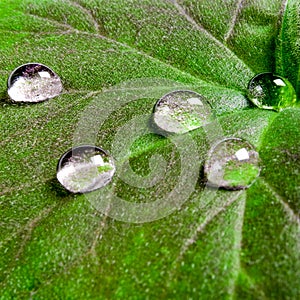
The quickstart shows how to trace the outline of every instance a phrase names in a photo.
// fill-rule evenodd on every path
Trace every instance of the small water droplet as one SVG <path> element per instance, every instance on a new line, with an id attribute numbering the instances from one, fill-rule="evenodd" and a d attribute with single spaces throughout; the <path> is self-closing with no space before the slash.
<path id="1" fill-rule="evenodd" d="M 208 123 L 210 119 L 211 113 L 211 107 L 207 100 L 202 96 L 196 92 L 190 91 L 179 90 L 168 93 L 158 100 L 154 108 L 153 121 L 157 127 L 165 132 L 172 133 L 184 133 L 200 127 Z"/>
<path id="2" fill-rule="evenodd" d="M 291 83 L 286 79 L 282 77 L 275 75 L 271 73 L 262 73 L 253 77 L 250 81 L 248 87 L 249 98 L 254 104 L 260 108 L 267 109 L 271 109 L 279 111 L 287 107 L 291 107 L 296 106 L 297 102 L 297 98 L 296 93 Z"/>
<path id="3" fill-rule="evenodd" d="M 9 77 L 8 82 L 8 94 L 12 101 L 17 102 L 27 102 L 32 103 L 44 101 L 52 98 L 59 95 L 63 88 L 60 78 L 48 67 L 44 65 L 37 63 L 29 63 L 20 66 L 13 71 Z"/>
<path id="4" fill-rule="evenodd" d="M 226 138 L 215 145 L 211 149 L 204 167 L 204 172 L 210 186 L 219 187 L 231 190 L 238 190 L 248 188 L 255 180 L 259 175 L 260 171 L 259 160 L 259 156 L 252 145 L 243 139 L 235 138 Z"/>
<path id="5" fill-rule="evenodd" d="M 58 162 L 57 171 L 57 180 L 69 191 L 75 193 L 86 193 L 103 187 L 111 181 L 115 171 L 115 165 L 111 156 L 101 148 L 95 146 L 83 145 L 71 149 L 64 153 Z"/>

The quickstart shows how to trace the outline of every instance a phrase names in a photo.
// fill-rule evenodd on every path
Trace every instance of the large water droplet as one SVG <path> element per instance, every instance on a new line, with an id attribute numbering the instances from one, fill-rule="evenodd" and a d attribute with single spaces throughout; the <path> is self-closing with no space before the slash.
<path id="1" fill-rule="evenodd" d="M 103 187 L 111 181 L 115 171 L 115 165 L 111 156 L 101 148 L 95 146 L 83 145 L 71 149 L 63 154 L 59 161 L 57 168 L 57 179 L 68 191 L 75 193 L 86 193 Z"/>
<path id="2" fill-rule="evenodd" d="M 275 75 L 271 73 L 262 73 L 253 77 L 250 81 L 248 87 L 249 97 L 252 102 L 259 107 L 265 109 L 271 109 L 279 111 L 287 107 L 291 107 L 296 106 L 297 99 L 295 90 L 290 82 L 286 79 L 282 77 Z"/>
<path id="3" fill-rule="evenodd" d="M 10 76 L 8 80 L 8 94 L 11 99 L 15 102 L 40 102 L 54 97 L 59 95 L 63 88 L 60 78 L 48 67 L 44 65 L 37 63 L 29 63 L 20 66 L 13 71 Z"/>
<path id="4" fill-rule="evenodd" d="M 237 190 L 244 189 L 250 186 L 258 176 L 260 172 L 259 160 L 259 156 L 252 145 L 246 141 L 238 138 L 227 138 L 216 144 L 209 152 L 208 159 L 205 164 L 204 169 L 205 175 L 210 186 L 219 187 L 231 190 Z"/>
<path id="5" fill-rule="evenodd" d="M 171 92 L 165 95 L 160 99 L 159 99 L 154 108 L 153 121 L 157 127 L 165 132 L 172 133 L 184 133 L 200 127 L 208 123 L 210 119 L 211 113 L 211 109 L 210 105 L 204 97 L 193 91 L 188 91 L 180 90 Z"/>

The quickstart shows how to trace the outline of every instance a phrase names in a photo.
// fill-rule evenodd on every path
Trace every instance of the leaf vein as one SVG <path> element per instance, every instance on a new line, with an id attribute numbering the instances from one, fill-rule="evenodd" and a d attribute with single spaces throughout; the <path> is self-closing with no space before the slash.
<path id="1" fill-rule="evenodd" d="M 45 208 L 38 216 L 33 219 L 27 224 L 24 227 L 22 231 L 25 231 L 26 233 L 21 244 L 17 253 L 15 257 L 17 260 L 21 256 L 23 252 L 27 242 L 29 241 L 35 228 L 38 226 L 38 223 L 48 216 L 54 209 L 57 205 L 52 205 L 52 206 Z"/>
<path id="2" fill-rule="evenodd" d="M 78 1 L 72 0 L 67 1 L 73 6 L 77 8 L 83 12 L 83 13 L 87 15 L 87 16 L 90 20 L 94 27 L 96 32 L 98 33 L 99 31 L 99 25 L 98 23 L 91 12 L 91 11 L 86 8 L 77 2 Z"/>
<path id="3" fill-rule="evenodd" d="M 73 268 L 80 265 L 86 257 L 90 256 L 95 259 L 97 259 L 95 263 L 99 263 L 99 261 L 97 258 L 97 256 L 95 248 L 98 240 L 105 227 L 108 218 L 107 215 L 104 215 L 102 221 L 101 219 L 100 224 L 95 233 L 95 238 L 92 243 L 89 249 L 77 258 L 75 259 L 66 266 L 63 268 L 61 272 L 56 272 L 53 276 L 46 280 L 42 282 L 42 284 L 36 289 L 32 292 L 33 295 L 38 293 L 43 287 L 48 286 L 52 284 L 54 280 L 61 277 L 63 274 L 67 273 Z"/>
<path id="4" fill-rule="evenodd" d="M 289 218 L 294 222 L 300 227 L 300 218 L 289 205 L 275 190 L 270 184 L 263 179 L 261 177 L 261 181 L 269 191 L 282 205 Z"/>
<path id="5" fill-rule="evenodd" d="M 279 13 L 278 23 L 277 25 L 279 29 L 280 27 L 279 38 L 279 66 L 277 66 L 277 72 L 281 73 L 283 76 L 285 73 L 284 64 L 285 66 L 285 64 L 283 60 L 284 45 L 283 38 L 283 28 L 282 26 L 284 22 L 285 12 L 287 8 L 288 2 L 288 0 L 283 0 Z"/>
<path id="6" fill-rule="evenodd" d="M 227 45 L 223 43 L 218 39 L 210 32 L 205 28 L 196 22 L 186 11 L 178 2 L 177 0 L 167 0 L 170 2 L 177 8 L 178 12 L 188 20 L 193 26 L 212 40 L 220 47 L 224 49 L 229 55 L 231 57 L 236 57 L 243 66 L 249 70 L 253 72 L 251 68 L 234 53 Z"/>
<path id="7" fill-rule="evenodd" d="M 29 13 L 24 13 L 25 16 L 31 17 L 38 20 L 51 23 L 56 26 L 63 27 L 73 31 L 77 31 L 77 29 L 66 23 L 59 22 L 50 18 L 48 18 L 44 17 Z"/>
<path id="8" fill-rule="evenodd" d="M 38 216 L 37 216 L 31 220 L 8 238 L 5 241 L 1 242 L 0 247 L 1 247 L 8 242 L 23 232 L 27 232 L 26 233 L 23 239 L 15 256 L 15 258 L 12 262 L 8 264 L 7 268 L 12 269 L 16 264 L 20 257 L 24 251 L 26 244 L 30 239 L 34 230 L 42 220 L 46 218 L 57 206 L 57 204 L 55 204 L 48 207 L 47 207 L 40 212 Z M 5 285 L 5 281 L 7 281 L 7 278 L 8 274 L 5 274 L 5 279 L 0 282 L 4 287 Z"/>
<path id="9" fill-rule="evenodd" d="M 239 274 L 241 270 L 241 259 L 240 255 L 242 247 L 242 234 L 244 219 L 246 204 L 246 196 L 242 201 L 242 205 L 240 213 L 238 217 L 238 219 L 235 226 L 234 243 L 233 249 L 236 254 L 235 263 L 235 268 L 233 272 L 235 272 L 235 278 L 234 276 L 231 284 L 229 284 L 229 293 L 230 295 L 234 294 L 235 289 Z"/>
<path id="10" fill-rule="evenodd" d="M 150 55 L 129 45 L 107 37 L 98 33 L 94 33 L 86 31 L 79 30 L 66 23 L 61 23 L 52 19 L 35 15 L 33 14 L 28 14 L 28 13 L 25 15 L 35 18 L 55 24 L 55 25 L 67 28 L 72 32 L 76 34 L 80 34 L 89 36 L 105 40 L 111 43 L 124 47 L 137 54 L 142 56 L 143 57 L 159 63 L 171 69 L 181 73 L 182 74 L 201 82 L 202 83 L 206 83 L 203 79 L 199 78 L 196 77 L 191 74 L 184 71 L 168 63 Z"/>
<path id="11" fill-rule="evenodd" d="M 98 241 L 102 239 L 102 233 L 106 225 L 108 217 L 108 214 L 111 208 L 110 204 L 106 209 L 104 213 L 104 215 L 95 233 L 95 237 L 90 248 L 87 252 L 87 255 L 90 254 L 95 258 L 97 258 L 96 247 L 98 243 Z"/>
<path id="12" fill-rule="evenodd" d="M 236 4 L 236 8 L 234 12 L 230 23 L 229 26 L 228 32 L 225 34 L 224 39 L 225 43 L 227 42 L 232 35 L 236 24 L 238 19 L 238 17 L 243 7 L 245 0 L 238 0 Z"/>
<path id="13" fill-rule="evenodd" d="M 251 286 L 251 288 L 255 293 L 256 296 L 257 294 L 257 299 L 266 300 L 268 299 L 265 294 L 263 290 L 253 281 L 253 279 L 247 272 L 244 268 L 241 268 L 241 269 L 240 273 L 244 275 L 247 279 Z"/>
<path id="14" fill-rule="evenodd" d="M 70 30 L 66 30 L 64 31 L 46 31 L 39 31 L 38 34 L 41 35 L 45 35 L 58 34 L 56 35 L 63 34 L 70 34 Z M 26 31 L 22 31 L 6 30 L 2 30 L 0 31 L 4 33 L 15 34 L 21 34 L 36 35 L 36 32 Z"/>
<path id="15" fill-rule="evenodd" d="M 76 105 L 76 101 L 72 101 L 71 103 L 59 109 L 58 109 L 54 107 L 52 113 L 50 110 L 48 113 L 46 117 L 44 118 L 36 118 L 32 120 L 33 122 L 28 121 L 26 122 L 26 126 L 21 130 L 13 131 L 15 132 L 5 139 L 1 139 L 0 146 L 4 146 L 7 143 L 12 142 L 14 138 L 18 136 L 22 136 L 26 133 L 28 133 L 29 129 L 33 129 L 38 126 L 42 124 L 45 124 L 51 121 L 54 117 L 58 116 L 62 113 L 65 113 L 67 109 L 74 107 Z M 79 91 L 71 90 L 73 91 L 63 93 L 62 95 L 65 94 L 70 95 L 84 93 L 88 93 L 85 91 Z M 93 95 L 98 92 L 94 91 L 96 92 L 90 92 L 85 96 L 81 98 L 80 99 L 80 100 L 85 99 Z M 0 196 L 6 193 L 5 191 L 1 191 Z M 51 103 L 55 103 L 52 99 Z M 49 110 L 52 108 L 50 106 Z"/>
<path id="16" fill-rule="evenodd" d="M 205 220 L 200 224 L 193 230 L 192 230 L 189 238 L 187 238 L 180 251 L 174 263 L 175 266 L 178 264 L 178 263 L 183 257 L 188 250 L 190 246 L 196 242 L 197 238 L 198 235 L 204 232 L 205 228 L 211 223 L 213 219 L 223 212 L 231 205 L 236 201 L 243 192 L 244 191 L 240 191 L 233 194 L 234 196 L 229 199 L 222 207 L 218 208 L 210 213 L 207 214 Z M 207 193 L 203 192 L 203 195 L 200 196 L 204 198 L 207 200 L 207 198 L 211 198 L 215 196 L 215 193 L 213 192 L 208 191 Z M 174 266 L 173 270 L 175 271 L 175 267 Z M 214 199 L 210 199 L 211 201 Z"/>

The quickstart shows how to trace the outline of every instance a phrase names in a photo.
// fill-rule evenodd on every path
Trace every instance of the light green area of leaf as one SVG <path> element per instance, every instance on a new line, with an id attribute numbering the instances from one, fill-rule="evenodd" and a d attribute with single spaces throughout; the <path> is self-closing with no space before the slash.
<path id="1" fill-rule="evenodd" d="M 289 207 L 289 203 L 279 196 L 273 187 L 274 183 L 269 182 L 264 179 L 260 179 L 256 184 L 252 186 L 248 192 L 245 213 L 243 231 L 243 249 L 241 257 L 241 265 L 251 279 L 252 283 L 256 288 L 257 298 L 286 299 L 297 299 L 299 295 L 299 261 L 300 257 L 299 252 L 299 219 L 296 213 Z M 243 287 L 237 287 L 238 298 L 244 298 Z"/>
<path id="2" fill-rule="evenodd" d="M 286 7 L 279 1 L 264 0 L 238 1 L 172 1 L 152 0 L 134 1 L 82 0 L 73 1 L 53 0 L 3 0 L 0 4 L 0 189 L 0 299 L 186 299 L 298 299 L 300 294 L 299 149 L 299 108 L 287 109 L 279 113 L 252 108 L 245 96 L 248 81 L 256 72 L 277 70 L 278 75 L 287 76 L 296 89 L 298 81 L 291 74 L 298 74 L 299 64 L 297 14 L 298 2 L 291 0 Z M 175 89 L 191 89 L 205 96 L 214 108 L 215 122 L 191 132 L 190 136 L 196 144 L 199 160 L 189 160 L 191 169 L 196 163 L 201 168 L 211 145 L 225 137 L 242 137 L 257 147 L 262 160 L 262 173 L 255 184 L 245 191 L 219 191 L 206 188 L 201 174 L 188 200 L 168 217 L 148 223 L 132 224 L 115 220 L 96 210 L 85 195 L 73 195 L 65 191 L 56 181 L 56 165 L 61 154 L 76 144 L 75 133 L 84 111 L 92 112 L 81 129 L 84 134 L 110 107 L 116 107 L 97 131 L 96 144 L 113 152 L 115 134 L 130 136 L 128 123 L 139 116 L 143 120 L 149 117 L 158 98 Z M 145 130 L 145 136 L 136 138 L 117 162 L 128 162 L 135 175 L 153 179 L 154 186 L 141 186 L 139 180 L 129 183 L 122 180 L 118 169 L 112 183 L 118 196 L 129 202 L 149 203 L 170 193 L 180 178 L 182 163 L 180 153 L 171 140 Z M 20 64 L 33 61 L 46 64 L 60 76 L 64 85 L 63 94 L 49 101 L 33 105 L 14 105 L 7 101 L 6 82 L 10 72 Z M 156 174 L 153 156 L 158 154 L 165 161 L 164 169 Z M 135 100 L 125 105 L 126 99 Z M 105 105 L 98 107 L 104 98 Z"/>
<path id="3" fill-rule="evenodd" d="M 279 72 L 284 76 L 288 78 L 294 86 L 296 91 L 299 99 L 300 91 L 299 85 L 300 79 L 300 33 L 299 29 L 300 25 L 300 5 L 299 1 L 295 0 L 286 1 L 286 9 L 283 15 L 282 24 L 281 28 L 277 42 L 278 45 L 276 53 L 277 55 L 277 72 Z"/>
<path id="4" fill-rule="evenodd" d="M 298 216 L 300 212 L 300 195 L 299 172 L 300 162 L 299 158 L 300 148 L 300 144 L 297 142 L 300 138 L 299 125 L 300 127 L 300 114 L 298 109 L 289 109 L 284 111 L 275 118 L 265 135 L 261 150 L 261 156 L 266 162 L 264 170 L 264 176 L 269 183 L 273 186 L 278 193 L 284 199 L 288 199 L 288 203 L 294 210 Z"/>

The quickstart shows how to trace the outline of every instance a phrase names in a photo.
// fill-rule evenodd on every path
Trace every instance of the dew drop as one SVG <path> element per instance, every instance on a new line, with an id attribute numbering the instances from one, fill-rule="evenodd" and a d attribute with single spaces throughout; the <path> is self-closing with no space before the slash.
<path id="1" fill-rule="evenodd" d="M 48 67 L 44 65 L 37 63 L 29 63 L 20 66 L 13 71 L 9 77 L 8 82 L 8 94 L 12 101 L 17 102 L 21 102 L 34 103 L 44 101 L 48 99 L 54 98 L 60 94 L 63 88 L 60 78 Z"/>
<path id="2" fill-rule="evenodd" d="M 204 167 L 204 172 L 210 186 L 219 187 L 230 190 L 238 190 L 248 188 L 255 180 L 259 175 L 260 171 L 259 160 L 259 156 L 252 145 L 243 139 L 235 138 L 226 138 L 218 143 L 210 149 L 207 160 Z"/>
<path id="3" fill-rule="evenodd" d="M 57 179 L 67 190 L 73 193 L 86 193 L 103 187 L 110 182 L 115 172 L 115 165 L 112 157 L 105 151 L 99 147 L 87 145 L 83 145 L 71 149 L 64 153 L 58 162 L 57 171 Z"/>
<path id="4" fill-rule="evenodd" d="M 197 93 L 192 91 L 179 90 L 168 93 L 158 100 L 154 108 L 154 112 L 153 119 L 154 123 L 159 129 L 169 133 L 184 133 L 200 127 L 208 123 L 211 116 L 211 107 L 207 100 L 204 97 Z"/>
<path id="5" fill-rule="evenodd" d="M 282 77 L 275 75 L 271 73 L 262 73 L 253 77 L 250 81 L 248 85 L 248 90 L 249 98 L 254 104 L 260 108 L 266 109 L 270 109 L 274 110 L 279 111 L 287 107 L 291 107 L 296 106 L 297 99 L 295 91 L 291 83 L 286 79 Z"/>

